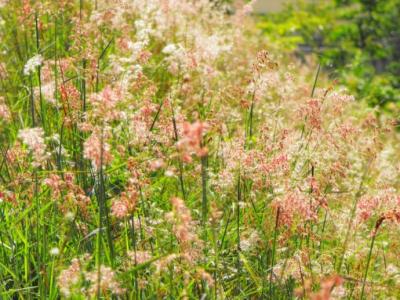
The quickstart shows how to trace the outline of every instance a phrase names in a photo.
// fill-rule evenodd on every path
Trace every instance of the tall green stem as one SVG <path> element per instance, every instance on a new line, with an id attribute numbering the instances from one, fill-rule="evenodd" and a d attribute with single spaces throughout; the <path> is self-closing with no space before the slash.
<path id="1" fill-rule="evenodd" d="M 201 159 L 201 166 L 202 186 L 202 219 L 203 225 L 205 225 L 207 221 L 208 209 L 207 188 L 207 171 L 208 157 L 204 155 Z"/>
<path id="2" fill-rule="evenodd" d="M 272 250 L 271 256 L 270 275 L 270 287 L 269 291 L 270 293 L 270 297 L 272 300 L 273 292 L 273 269 L 275 261 L 276 244 L 278 233 L 278 229 L 280 212 L 280 208 L 278 208 L 276 215 L 274 232 Z"/>
<path id="3" fill-rule="evenodd" d="M 374 231 L 371 240 L 371 242 L 368 255 L 366 268 L 364 273 L 362 286 L 360 299 L 362 300 L 364 298 L 364 294 L 366 281 L 367 276 L 370 262 L 371 260 L 372 252 L 376 236 L 376 231 Z"/>

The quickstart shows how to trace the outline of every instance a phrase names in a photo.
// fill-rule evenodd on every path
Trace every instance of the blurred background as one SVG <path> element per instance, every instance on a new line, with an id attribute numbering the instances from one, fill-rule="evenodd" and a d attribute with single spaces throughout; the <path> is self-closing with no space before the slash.
<path id="1" fill-rule="evenodd" d="M 346 85 L 351 92 L 356 95 L 358 99 L 364 99 L 371 106 L 390 113 L 397 113 L 400 107 L 400 0 L 312 0 L 306 1 L 286 0 L 258 0 L 254 7 L 258 26 L 262 31 L 266 39 L 288 53 L 294 54 L 305 60 L 307 56 L 315 56 L 327 73 L 334 79 Z"/>
<path id="2" fill-rule="evenodd" d="M 261 13 L 276 12 L 284 8 L 285 4 L 292 2 L 293 4 L 293 1 L 278 0 L 272 1 L 274 0 L 259 0 L 255 2 L 254 8 L 257 13 Z"/>

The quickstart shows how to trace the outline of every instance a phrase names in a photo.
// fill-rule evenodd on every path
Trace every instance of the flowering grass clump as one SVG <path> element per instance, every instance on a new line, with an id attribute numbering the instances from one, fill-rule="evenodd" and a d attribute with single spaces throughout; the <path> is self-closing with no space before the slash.
<path id="1" fill-rule="evenodd" d="M 395 122 L 354 100 L 343 87 L 332 85 L 314 63 L 301 64 L 293 57 L 283 57 L 270 45 L 265 45 L 253 28 L 249 16 L 251 5 L 238 2 L 230 6 L 207 0 L 25 1 L 0 1 L 0 133 L 2 158 L 0 162 L 0 291 L 2 299 L 92 299 L 159 299 L 288 299 L 299 297 L 315 299 L 382 298 L 399 298 L 398 236 L 400 216 L 399 137 Z"/>

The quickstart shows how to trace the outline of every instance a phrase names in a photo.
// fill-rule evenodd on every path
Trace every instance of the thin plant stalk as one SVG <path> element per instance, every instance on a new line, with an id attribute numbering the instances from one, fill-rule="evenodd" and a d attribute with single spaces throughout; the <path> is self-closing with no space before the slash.
<path id="1" fill-rule="evenodd" d="M 347 250 L 347 246 L 350 235 L 350 232 L 353 225 L 353 222 L 356 211 L 357 205 L 362 192 L 363 187 L 363 183 L 368 172 L 369 168 L 369 163 L 365 169 L 365 170 L 359 186 L 355 196 L 354 199 L 353 205 L 348 221 L 348 222 L 344 243 L 343 241 L 342 251 L 336 271 L 340 274 L 342 265 L 343 263 L 345 254 Z"/>
<path id="2" fill-rule="evenodd" d="M 179 177 L 181 190 L 183 199 L 186 200 L 186 194 L 184 185 L 183 174 L 183 164 L 181 160 L 179 158 Z M 178 142 L 179 138 L 178 133 L 176 121 L 174 111 L 172 108 L 172 120 L 174 132 L 174 136 L 175 142 Z"/>
<path id="3" fill-rule="evenodd" d="M 39 100 L 41 113 L 42 125 L 44 131 L 46 131 L 45 120 L 46 116 L 45 114 L 45 110 L 42 93 L 41 71 L 42 70 L 40 66 L 37 67 L 37 72 L 39 87 Z M 36 50 L 38 54 L 40 51 L 40 38 L 39 23 L 38 14 L 36 14 L 35 17 L 35 22 L 36 42 Z"/>
<path id="4" fill-rule="evenodd" d="M 29 75 L 30 79 L 30 111 L 31 115 L 32 127 L 35 127 L 36 125 L 35 112 L 34 95 L 33 88 L 33 84 L 32 75 Z"/>
<path id="5" fill-rule="evenodd" d="M 240 292 L 241 286 L 240 282 L 241 278 L 241 266 L 240 255 L 241 249 L 240 242 L 241 244 L 240 231 L 240 203 L 242 198 L 241 191 L 241 179 L 240 172 L 239 172 L 237 184 L 237 193 L 236 214 L 236 224 L 237 244 L 237 267 L 238 281 L 237 290 L 239 294 Z"/>
<path id="6" fill-rule="evenodd" d="M 252 95 L 251 107 L 250 107 L 249 124 L 249 135 L 250 141 L 253 135 L 253 118 L 255 102 L 255 92 L 256 94 L 255 88 Z"/>
<path id="7" fill-rule="evenodd" d="M 42 276 L 40 276 L 42 265 L 41 258 L 42 260 L 42 252 L 40 248 L 41 233 L 40 212 L 40 205 L 41 207 L 38 188 L 39 188 L 37 171 L 35 168 L 34 172 L 35 190 L 34 195 L 36 207 L 36 241 L 37 261 L 38 259 L 37 265 L 38 285 L 38 287 L 40 295 L 42 295 L 42 287 L 43 287 L 41 283 Z"/>
<path id="8" fill-rule="evenodd" d="M 270 275 L 270 283 L 269 281 L 270 287 L 269 291 L 270 293 L 270 297 L 272 300 L 273 290 L 273 269 L 275 261 L 276 244 L 277 240 L 278 232 L 279 221 L 280 213 L 280 208 L 278 207 L 276 215 L 275 225 L 273 239 L 272 251 L 271 256 Z"/>
<path id="9" fill-rule="evenodd" d="M 205 225 L 207 221 L 208 212 L 208 208 L 207 189 L 207 170 L 208 160 L 208 156 L 205 156 L 201 157 L 201 167 L 202 187 L 202 219 L 203 225 Z"/>
<path id="10" fill-rule="evenodd" d="M 101 249 L 102 249 L 101 245 L 102 235 L 103 223 L 105 223 L 107 238 L 110 254 L 111 265 L 114 266 L 114 249 L 112 239 L 111 230 L 108 217 L 108 213 L 106 203 L 105 187 L 103 165 L 104 153 L 104 132 L 102 127 L 100 146 L 100 168 L 98 172 L 99 185 L 97 197 L 98 198 L 99 214 L 98 216 L 99 220 L 99 230 L 98 234 L 97 255 L 97 281 L 98 286 L 97 293 L 99 299 L 101 292 L 100 290 L 101 276 L 100 272 L 101 268 L 100 258 L 102 253 Z"/>
<path id="11" fill-rule="evenodd" d="M 134 219 L 134 215 L 132 214 L 130 218 L 131 232 L 132 243 L 134 254 L 134 262 L 136 268 L 137 262 L 137 258 L 136 254 L 137 252 L 136 231 Z M 137 273 L 138 272 L 134 271 L 134 284 L 137 297 L 139 294 L 139 286 L 138 282 Z"/>
<path id="12" fill-rule="evenodd" d="M 368 272 L 371 259 L 373 247 L 375 242 L 376 235 L 376 231 L 374 231 L 371 238 L 371 241 L 368 255 L 366 268 L 364 273 L 362 286 L 360 300 L 364 299 L 364 294 L 366 281 Z"/>
<path id="13" fill-rule="evenodd" d="M 112 267 L 114 264 L 114 250 L 112 238 L 111 230 L 109 222 L 108 210 L 106 204 L 105 186 L 104 177 L 103 163 L 104 147 L 104 132 L 102 132 L 101 137 L 101 163 L 99 173 L 99 181 L 100 189 L 99 193 L 100 197 L 100 211 L 102 210 L 103 211 L 102 215 L 104 219 L 106 227 L 107 237 L 109 248 Z"/>

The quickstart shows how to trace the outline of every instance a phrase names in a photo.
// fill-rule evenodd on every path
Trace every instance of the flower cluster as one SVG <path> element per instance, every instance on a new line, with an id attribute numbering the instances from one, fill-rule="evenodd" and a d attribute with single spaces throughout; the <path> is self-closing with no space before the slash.
<path id="1" fill-rule="evenodd" d="M 119 199 L 114 199 L 112 203 L 111 210 L 111 214 L 118 218 L 123 218 L 128 216 L 133 213 L 134 209 L 135 209 L 139 194 L 134 186 L 130 186 L 127 190 L 121 193 L 120 197 L 117 198 Z"/>
<path id="2" fill-rule="evenodd" d="M 4 98 L 0 97 L 0 119 L 1 119 L 6 122 L 10 121 L 11 117 L 11 113 L 8 107 L 4 102 Z"/>
<path id="3" fill-rule="evenodd" d="M 91 271 L 86 271 L 87 261 L 91 258 L 87 253 L 83 257 L 72 259 L 70 266 L 62 271 L 58 277 L 58 285 L 63 296 L 67 298 L 73 297 L 77 295 L 86 295 L 86 297 L 93 297 L 98 294 L 98 290 L 102 295 L 106 295 L 110 293 L 118 295 L 123 293 L 125 291 L 116 280 L 115 273 L 111 268 L 101 265 L 99 269 Z M 79 289 L 79 282 L 86 281 L 90 284 L 86 289 Z"/>
<path id="4" fill-rule="evenodd" d="M 273 201 L 272 205 L 276 210 L 279 226 L 286 226 L 290 228 L 296 219 L 303 224 L 308 221 L 317 219 L 317 204 L 311 199 L 307 199 L 307 197 L 299 191 L 296 191 L 285 194 L 282 198 L 278 198 Z"/>
<path id="5" fill-rule="evenodd" d="M 44 138 L 44 132 L 42 128 L 33 128 L 23 129 L 19 131 L 18 136 L 22 141 L 29 149 L 32 153 L 33 157 L 33 166 L 38 167 L 43 165 L 48 157 L 48 153 L 46 151 L 46 146 Z"/>
<path id="6" fill-rule="evenodd" d="M 166 218 L 169 222 L 173 224 L 173 231 L 179 243 L 181 250 L 181 254 L 185 256 L 189 262 L 191 261 L 199 256 L 199 252 L 201 251 L 201 242 L 198 238 L 195 232 L 195 228 L 190 211 L 185 205 L 183 200 L 179 198 L 175 197 L 171 199 L 173 211 L 166 214 Z"/>
<path id="7" fill-rule="evenodd" d="M 93 296 L 97 295 L 99 289 L 102 294 L 107 294 L 108 291 L 113 292 L 111 293 L 116 295 L 124 293 L 124 289 L 120 287 L 120 285 L 115 277 L 115 272 L 111 268 L 101 265 L 99 270 L 94 270 L 85 274 L 85 278 L 90 282 L 89 295 Z"/>
<path id="8" fill-rule="evenodd" d="M 182 160 L 188 163 L 192 161 L 192 157 L 191 156 L 193 153 L 200 157 L 207 155 L 208 150 L 203 144 L 203 137 L 208 127 L 208 124 L 203 122 L 196 122 L 192 124 L 185 122 L 182 127 L 182 137 L 178 140 L 177 145 L 178 148 L 182 154 Z"/>
<path id="9" fill-rule="evenodd" d="M 78 287 L 75 286 L 79 283 L 82 270 L 81 271 L 81 266 L 80 262 L 78 258 L 74 258 L 71 262 L 70 266 L 67 268 L 61 271 L 58 277 L 58 285 L 60 288 L 61 293 L 66 297 L 68 298 L 73 295 L 74 289 Z"/>
<path id="10" fill-rule="evenodd" d="M 100 132 L 95 131 L 91 135 L 84 143 L 84 157 L 91 160 L 93 167 L 97 170 L 111 162 L 113 157 L 110 151 L 110 146 L 105 140 L 106 137 L 104 132 Z"/>
<path id="11" fill-rule="evenodd" d="M 34 71 L 35 73 L 36 68 L 42 65 L 43 61 L 43 57 L 39 54 L 38 54 L 29 59 L 26 63 L 23 71 L 25 75 L 31 75 Z"/>
<path id="12" fill-rule="evenodd" d="M 90 203 L 90 198 L 86 194 L 82 188 L 78 185 L 74 183 L 75 178 L 72 173 L 65 173 L 63 176 L 63 180 L 58 174 L 52 174 L 43 181 L 43 182 L 50 190 L 54 201 L 59 201 L 59 207 L 62 212 L 66 215 L 67 213 L 76 212 L 88 219 L 90 218 L 88 211 L 88 207 Z"/>

